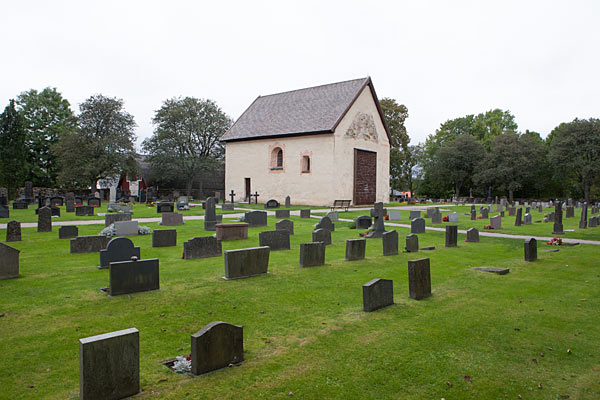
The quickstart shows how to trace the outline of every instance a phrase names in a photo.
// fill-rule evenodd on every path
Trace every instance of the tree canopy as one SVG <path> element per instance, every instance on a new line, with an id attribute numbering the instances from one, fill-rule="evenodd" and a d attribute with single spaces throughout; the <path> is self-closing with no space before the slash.
<path id="1" fill-rule="evenodd" d="M 25 131 L 22 116 L 17 112 L 14 99 L 10 101 L 0 116 L 0 184 L 7 187 L 9 197 L 13 197 L 15 193 L 15 189 L 21 185 L 25 176 L 25 172 L 27 168 L 27 162 L 25 142 Z"/>
<path id="2" fill-rule="evenodd" d="M 414 165 L 414 157 L 409 151 L 409 145 L 410 139 L 407 133 L 407 130 L 404 124 L 409 115 L 407 107 L 390 98 L 382 98 L 380 104 L 391 136 L 390 151 L 390 168 L 391 188 L 397 190 L 401 190 L 412 186 L 412 169 Z"/>

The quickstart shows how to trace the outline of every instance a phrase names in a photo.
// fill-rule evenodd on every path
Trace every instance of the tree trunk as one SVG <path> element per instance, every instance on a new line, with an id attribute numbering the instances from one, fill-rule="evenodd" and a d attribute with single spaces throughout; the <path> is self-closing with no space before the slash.
<path id="1" fill-rule="evenodd" d="M 186 186 L 186 196 L 192 196 L 193 179 L 191 179 L 187 181 Z"/>
<path id="2" fill-rule="evenodd" d="M 92 194 L 93 196 L 93 194 L 96 190 L 97 189 L 97 185 L 98 179 L 93 179 L 92 182 L 91 188 Z"/>
<path id="3" fill-rule="evenodd" d="M 513 190 L 509 189 L 509 201 L 512 206 L 513 203 Z"/>
<path id="4" fill-rule="evenodd" d="M 591 185 L 586 183 L 584 183 L 584 193 L 585 201 L 588 205 L 592 204 L 590 202 L 590 193 Z"/>
<path id="5" fill-rule="evenodd" d="M 456 184 L 455 187 L 455 201 L 458 201 L 460 189 L 460 185 L 458 184 Z"/>

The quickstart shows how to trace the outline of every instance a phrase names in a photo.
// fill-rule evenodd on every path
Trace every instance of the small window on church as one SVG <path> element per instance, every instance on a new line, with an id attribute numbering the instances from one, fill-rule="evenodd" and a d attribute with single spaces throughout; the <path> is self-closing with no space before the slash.
<path id="1" fill-rule="evenodd" d="M 277 153 L 276 166 L 280 168 L 284 167 L 283 166 L 283 152 L 280 148 Z"/>
<path id="2" fill-rule="evenodd" d="M 311 171 L 311 161 L 309 156 L 303 156 L 302 159 L 302 171 L 303 173 L 307 173 Z"/>
<path id="3" fill-rule="evenodd" d="M 283 168 L 283 152 L 282 148 L 278 147 L 277 147 L 272 150 L 270 166 L 272 170 L 282 170 Z"/>

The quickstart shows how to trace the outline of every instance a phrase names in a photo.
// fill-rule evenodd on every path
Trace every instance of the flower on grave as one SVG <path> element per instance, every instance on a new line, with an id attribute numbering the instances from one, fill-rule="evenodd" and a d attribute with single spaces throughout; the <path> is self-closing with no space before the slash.
<path id="1" fill-rule="evenodd" d="M 490 225 L 487 225 L 483 227 L 485 228 L 483 229 L 487 229 L 490 230 L 494 228 Z"/>
<path id="2" fill-rule="evenodd" d="M 475 218 L 479 219 L 483 219 L 483 216 L 478 216 Z"/>
<path id="3" fill-rule="evenodd" d="M 387 220 L 385 221 L 389 220 L 389 214 L 385 214 L 387 215 L 384 217 L 384 220 Z"/>
<path id="4" fill-rule="evenodd" d="M 182 259 L 185 259 L 185 251 L 182 251 Z"/>
<path id="5" fill-rule="evenodd" d="M 173 365 L 173 369 L 178 373 L 187 373 L 191 372 L 191 355 L 187 355 L 189 356 L 177 356 L 175 361 Z"/>
<path id="6" fill-rule="evenodd" d="M 551 240 L 546 242 L 546 244 L 550 245 L 554 245 L 558 246 L 562 245 L 562 239 L 558 237 L 554 236 Z"/>
<path id="7" fill-rule="evenodd" d="M 444 216 L 442 219 L 443 222 L 449 222 L 449 216 Z"/>

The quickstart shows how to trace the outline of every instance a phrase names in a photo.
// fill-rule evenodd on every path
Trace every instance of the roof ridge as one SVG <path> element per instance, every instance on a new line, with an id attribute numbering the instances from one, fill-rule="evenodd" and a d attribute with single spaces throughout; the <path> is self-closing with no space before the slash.
<path id="1" fill-rule="evenodd" d="M 367 77 L 361 78 L 352 79 L 344 81 L 337 82 L 326 84 L 324 84 L 313 86 L 297 89 L 286 91 L 264 95 L 259 95 L 258 97 L 262 98 L 274 96 L 284 94 L 302 91 L 310 89 L 314 89 L 327 86 L 331 86 L 341 84 L 357 81 L 365 81 L 369 79 L 368 75 Z"/>

